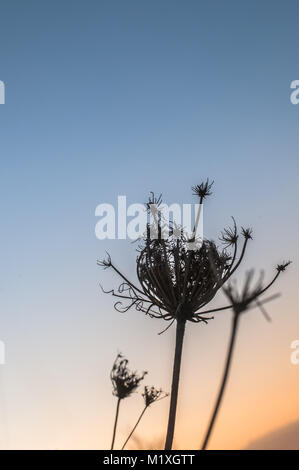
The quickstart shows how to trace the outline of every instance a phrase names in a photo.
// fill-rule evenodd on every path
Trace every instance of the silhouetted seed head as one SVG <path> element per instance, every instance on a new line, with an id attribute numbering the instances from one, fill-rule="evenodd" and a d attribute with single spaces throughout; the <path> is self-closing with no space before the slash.
<path id="1" fill-rule="evenodd" d="M 218 291 L 241 264 L 246 250 L 246 244 L 251 235 L 251 229 L 242 229 L 242 234 L 245 239 L 239 255 L 237 251 L 238 230 L 234 218 L 232 228 L 226 229 L 222 232 L 221 240 L 225 246 L 219 248 L 212 240 L 204 240 L 201 245 L 196 243 L 190 249 L 190 239 L 185 234 L 182 227 L 173 226 L 167 233 L 167 237 L 162 236 L 164 228 L 162 217 L 156 217 L 158 238 L 154 239 L 150 236 L 149 225 L 147 232 L 138 249 L 139 253 L 137 259 L 137 277 L 139 282 L 138 286 L 133 283 L 115 267 L 110 258 L 99 263 L 103 267 L 111 267 L 123 280 L 117 290 L 103 291 L 111 294 L 119 299 L 114 306 L 119 312 L 126 312 L 132 307 L 154 318 L 162 318 L 168 321 L 175 320 L 197 322 L 206 322 L 212 318 L 204 316 L 205 312 L 201 311 L 215 296 Z M 198 196 L 204 198 L 211 193 L 211 185 L 208 180 L 193 188 Z M 161 201 L 161 195 L 157 199 L 152 192 L 148 205 L 149 211 L 152 204 L 158 205 Z M 213 261 L 215 273 L 211 267 L 210 259 Z M 226 250 L 232 246 L 232 252 Z"/>
<path id="2" fill-rule="evenodd" d="M 285 269 L 291 264 L 291 261 L 286 261 L 288 262 L 283 262 L 282 264 L 278 264 L 276 268 L 278 272 L 282 272 L 286 270 Z"/>
<path id="3" fill-rule="evenodd" d="M 238 238 L 238 234 L 237 227 L 234 217 L 232 217 L 233 222 L 233 226 L 223 230 L 223 232 L 221 232 L 221 237 L 219 238 L 221 242 L 223 242 L 226 247 L 228 247 L 237 243 Z"/>
<path id="4" fill-rule="evenodd" d="M 246 229 L 242 227 L 241 228 L 242 234 L 244 237 L 244 238 L 248 240 L 248 239 L 252 239 L 253 238 L 252 235 L 253 232 L 251 228 L 246 228 Z"/>
<path id="5" fill-rule="evenodd" d="M 176 240 L 169 236 L 169 240 L 153 241 L 147 241 L 139 257 L 137 264 L 137 275 L 143 290 L 152 304 L 168 312 L 166 319 L 177 318 L 197 322 L 203 319 L 195 313 L 214 297 L 220 286 L 215 280 L 209 264 L 209 256 L 212 255 L 219 276 L 222 280 L 229 268 L 230 255 L 223 251 L 218 251 L 214 242 L 205 240 L 200 248 L 196 250 L 188 251 L 185 237 Z"/>
<path id="6" fill-rule="evenodd" d="M 212 193 L 211 189 L 214 182 L 213 180 L 210 184 L 208 179 L 207 178 L 206 182 L 202 182 L 200 185 L 196 185 L 192 187 L 193 194 L 199 197 L 201 200 L 208 196 L 212 194 Z"/>
<path id="7" fill-rule="evenodd" d="M 97 263 L 100 267 L 103 267 L 103 269 L 107 269 L 107 268 L 111 267 L 111 258 L 109 254 L 107 252 L 106 259 L 98 260 Z"/>
<path id="8" fill-rule="evenodd" d="M 147 373 L 148 372 L 144 372 L 140 375 L 137 374 L 137 372 L 133 372 L 128 369 L 128 360 L 124 358 L 121 354 L 118 354 L 116 359 L 113 365 L 110 375 L 113 387 L 113 395 L 117 396 L 120 400 L 128 397 L 138 388 L 139 384 L 144 378 Z"/>
<path id="9" fill-rule="evenodd" d="M 147 407 L 151 405 L 151 404 L 168 396 L 169 394 L 166 393 L 161 390 L 163 389 L 159 389 L 159 390 L 154 387 L 150 387 L 146 386 L 144 388 L 144 392 L 142 395 L 144 398 L 146 408 Z"/>

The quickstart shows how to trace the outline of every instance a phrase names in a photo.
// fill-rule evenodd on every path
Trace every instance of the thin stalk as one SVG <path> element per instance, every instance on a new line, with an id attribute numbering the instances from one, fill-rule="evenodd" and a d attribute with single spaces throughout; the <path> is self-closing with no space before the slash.
<path id="1" fill-rule="evenodd" d="M 124 450 L 125 447 L 131 437 L 135 431 L 145 412 L 147 408 L 147 406 L 145 406 L 138 419 L 135 425 L 127 438 L 122 447 L 121 450 Z"/>
<path id="2" fill-rule="evenodd" d="M 207 431 L 205 438 L 202 445 L 202 450 L 205 450 L 207 446 L 217 415 L 220 407 L 224 392 L 229 373 L 232 359 L 236 336 L 238 325 L 239 315 L 234 315 L 231 331 L 230 341 L 228 350 L 226 360 L 225 366 L 222 379 L 214 409 Z"/>
<path id="3" fill-rule="evenodd" d="M 119 414 L 119 410 L 121 398 L 118 398 L 116 410 L 116 412 L 114 424 L 113 434 L 111 446 L 111 450 L 113 450 L 114 446 L 116 432 L 118 419 Z"/>
<path id="4" fill-rule="evenodd" d="M 176 337 L 175 351 L 173 367 L 173 371 L 171 392 L 171 396 L 169 414 L 168 426 L 166 439 L 165 446 L 165 450 L 171 450 L 173 441 L 174 432 L 176 415 L 178 393 L 180 373 L 182 352 L 183 347 L 183 343 L 185 328 L 185 320 L 177 320 Z"/>

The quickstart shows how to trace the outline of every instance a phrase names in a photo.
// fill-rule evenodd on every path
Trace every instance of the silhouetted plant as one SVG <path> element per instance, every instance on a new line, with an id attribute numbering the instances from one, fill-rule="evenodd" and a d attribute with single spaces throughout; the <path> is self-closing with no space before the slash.
<path id="1" fill-rule="evenodd" d="M 247 273 L 242 291 L 239 293 L 235 284 L 229 282 L 227 286 L 223 287 L 223 291 L 231 304 L 233 313 L 230 338 L 226 359 L 222 380 L 219 389 L 214 409 L 211 418 L 202 446 L 202 450 L 205 450 L 208 444 L 222 400 L 229 373 L 232 360 L 239 322 L 241 315 L 252 307 L 258 305 L 268 321 L 269 317 L 263 307 L 263 303 L 272 299 L 274 296 L 263 301 L 259 300 L 260 296 L 264 294 L 274 283 L 277 279 L 281 272 L 285 271 L 290 262 L 286 262 L 277 266 L 275 271 L 277 271 L 274 277 L 268 285 L 263 286 L 263 272 L 261 275 L 255 286 L 251 287 L 254 271 L 252 270 Z M 213 260 L 211 260 L 211 264 L 213 265 Z M 214 275 L 217 276 L 216 270 Z"/>
<path id="2" fill-rule="evenodd" d="M 250 229 L 242 228 L 241 233 L 243 241 L 240 255 L 238 257 L 238 245 L 240 236 L 233 218 L 233 228 L 223 230 L 221 240 L 224 248 L 218 248 L 214 242 L 209 240 L 204 240 L 198 243 L 197 230 L 200 211 L 202 210 L 203 200 L 211 194 L 212 183 L 207 181 L 192 188 L 194 193 L 199 199 L 199 208 L 193 233 L 191 237 L 185 236 L 183 229 L 173 226 L 166 238 L 162 219 L 157 213 L 156 208 L 161 202 L 161 196 L 156 199 L 153 193 L 147 204 L 147 208 L 154 216 L 157 238 L 153 239 L 151 235 L 152 227 L 148 225 L 146 234 L 142 242 L 137 260 L 137 275 L 140 287 L 129 281 L 127 277 L 119 271 L 113 263 L 110 256 L 97 263 L 104 268 L 111 268 L 121 277 L 123 281 L 117 290 L 103 291 L 112 295 L 119 299 L 114 305 L 115 309 L 121 312 L 125 312 L 134 307 L 152 318 L 160 318 L 172 323 L 176 320 L 176 340 L 174 358 L 169 415 L 165 449 L 172 449 L 177 403 L 181 362 L 184 335 L 186 322 L 198 323 L 202 322 L 206 323 L 212 318 L 205 315 L 224 309 L 223 307 L 207 310 L 202 310 L 215 296 L 218 291 L 237 269 L 243 260 L 248 241 L 252 238 Z M 210 257 L 215 263 L 211 269 Z M 216 271 L 217 278 L 212 270 Z M 229 305 L 225 309 L 233 307 Z"/>
<path id="3" fill-rule="evenodd" d="M 117 397 L 117 403 L 116 412 L 113 431 L 113 435 L 112 439 L 111 450 L 113 450 L 118 420 L 120 404 L 121 400 L 122 400 L 130 396 L 138 387 L 140 383 L 148 372 L 144 372 L 140 375 L 137 374 L 137 372 L 133 372 L 128 369 L 128 360 L 124 358 L 121 354 L 118 354 L 114 362 L 110 375 L 113 387 L 113 395 Z"/>
<path id="4" fill-rule="evenodd" d="M 128 442 L 135 431 L 143 416 L 145 412 L 148 408 L 149 406 L 158 401 L 159 401 L 168 396 L 168 394 L 164 392 L 160 389 L 158 391 L 155 387 L 151 387 L 145 386 L 144 389 L 144 393 L 141 395 L 144 397 L 144 401 L 145 405 L 133 428 L 128 437 L 124 443 L 121 450 L 123 450 Z"/>

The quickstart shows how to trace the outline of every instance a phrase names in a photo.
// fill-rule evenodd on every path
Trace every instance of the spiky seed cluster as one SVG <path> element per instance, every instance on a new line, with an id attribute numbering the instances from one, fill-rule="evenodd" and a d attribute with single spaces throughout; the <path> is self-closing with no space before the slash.
<path id="1" fill-rule="evenodd" d="M 227 247 L 231 246 L 237 243 L 238 237 L 238 232 L 236 222 L 234 218 L 235 217 L 232 217 L 233 223 L 233 227 L 226 228 L 221 232 L 220 241 L 225 245 L 223 246 Z"/>
<path id="2" fill-rule="evenodd" d="M 135 371 L 133 372 L 128 369 L 128 360 L 124 358 L 121 354 L 118 354 L 112 368 L 110 375 L 113 387 L 113 395 L 117 396 L 119 399 L 123 399 L 129 397 L 138 387 L 140 383 L 144 378 L 147 372 L 143 372 L 140 376 Z"/>
<path id="3" fill-rule="evenodd" d="M 151 405 L 151 404 L 168 396 L 169 395 L 161 390 L 163 389 L 159 389 L 159 390 L 152 386 L 152 387 L 145 386 L 144 388 L 144 392 L 142 395 L 144 398 L 146 408 L 147 407 Z"/>
<path id="4" fill-rule="evenodd" d="M 127 312 L 132 306 L 154 318 L 162 318 L 166 320 L 179 320 L 197 322 L 210 320 L 204 315 L 210 311 L 201 311 L 215 296 L 217 292 L 236 270 L 239 266 L 244 256 L 248 240 L 253 237 L 251 229 L 242 229 L 241 234 L 244 240 L 240 255 L 238 257 L 238 245 L 240 236 L 234 219 L 233 227 L 223 230 L 221 240 L 225 247 L 219 249 L 213 241 L 204 240 L 201 246 L 196 244 L 194 249 L 190 250 L 190 240 L 184 235 L 183 230 L 170 230 L 168 238 L 160 237 L 152 239 L 148 231 L 142 243 L 137 261 L 137 275 L 139 282 L 139 287 L 134 284 L 116 268 L 109 258 L 99 263 L 105 268 L 110 266 L 123 280 L 117 291 L 113 290 L 106 291 L 119 299 L 114 306 L 119 312 Z M 211 184 L 208 180 L 193 188 L 197 196 L 203 198 L 211 194 Z M 153 192 L 149 200 L 149 205 L 161 202 L 161 196 L 155 198 Z M 163 232 L 163 223 L 162 219 L 158 219 L 158 234 Z M 212 258 L 217 277 L 216 279 L 211 266 L 210 259 Z M 229 246 L 230 252 L 226 251 Z"/>
<path id="5" fill-rule="evenodd" d="M 206 197 L 212 194 L 212 193 L 211 189 L 214 183 L 214 181 L 213 180 L 210 184 L 208 179 L 207 178 L 206 182 L 202 182 L 201 184 L 193 186 L 192 188 L 193 194 L 197 196 L 202 200 Z"/>
<path id="6" fill-rule="evenodd" d="M 288 262 L 283 262 L 282 264 L 278 264 L 276 268 L 278 272 L 282 272 L 286 270 L 286 269 L 291 263 L 291 261 L 286 261 Z"/>
<path id="7" fill-rule="evenodd" d="M 244 229 L 246 228 L 241 227 L 242 235 L 243 235 L 245 239 L 251 239 L 253 238 L 252 235 L 253 232 L 251 228 Z"/>
<path id="8" fill-rule="evenodd" d="M 104 269 L 106 269 L 110 267 L 111 267 L 111 258 L 109 254 L 107 252 L 107 255 L 105 259 L 99 260 L 97 262 L 98 265 Z"/>

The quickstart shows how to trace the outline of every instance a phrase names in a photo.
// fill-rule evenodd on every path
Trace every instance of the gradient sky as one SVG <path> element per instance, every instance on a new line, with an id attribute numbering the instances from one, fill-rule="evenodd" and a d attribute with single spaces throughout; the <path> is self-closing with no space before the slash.
<path id="1" fill-rule="evenodd" d="M 0 339 L 6 342 L 6 366 L 0 366 L 0 440 L 2 448 L 109 448 L 115 403 L 108 374 L 118 349 L 126 355 L 134 368 L 149 370 L 148 383 L 170 391 L 170 369 L 173 351 L 174 329 L 158 337 L 165 324 L 132 311 L 123 316 L 113 310 L 113 300 L 100 292 L 99 281 L 107 287 L 117 286 L 118 280 L 95 265 L 108 249 L 119 265 L 134 279 L 135 246 L 128 241 L 98 241 L 95 236 L 95 208 L 100 202 L 116 203 L 117 195 L 126 195 L 129 202 L 144 202 L 150 190 L 163 193 L 165 202 L 194 202 L 189 188 L 208 176 L 215 180 L 214 193 L 205 206 L 205 235 L 216 238 L 233 214 L 239 223 L 253 227 L 255 236 L 248 252 L 245 268 L 264 268 L 270 279 L 275 264 L 291 257 L 294 263 L 276 288 L 284 295 L 267 308 L 274 321 L 268 325 L 258 311 L 251 311 L 242 321 L 232 372 L 210 448 L 240 448 L 268 432 L 299 419 L 299 367 L 290 363 L 290 343 L 299 338 L 298 297 L 298 143 L 299 107 L 290 103 L 290 83 L 299 78 L 298 51 L 298 2 L 137 0 L 37 1 L 1 1 L 0 22 L 0 78 L 6 85 L 6 105 L 0 105 L 1 210 L 0 253 Z M 214 400 L 228 338 L 230 314 L 221 312 L 209 326 L 188 325 L 183 361 L 182 382 L 175 441 L 178 447 L 195 448 L 199 446 Z M 144 446 L 156 445 L 164 436 L 168 404 L 165 399 L 147 414 L 137 434 Z M 142 405 L 140 396 L 129 399 L 121 412 L 118 445 L 124 439 Z"/>

